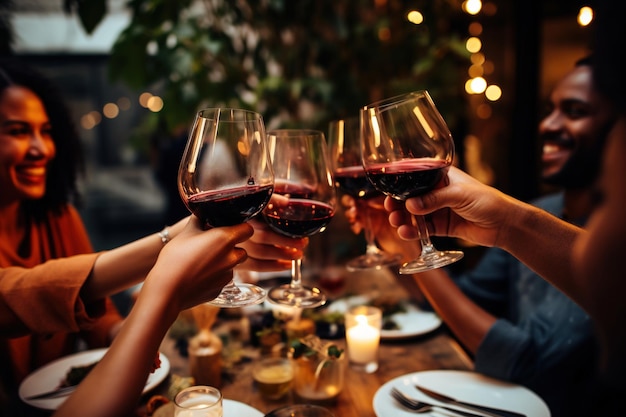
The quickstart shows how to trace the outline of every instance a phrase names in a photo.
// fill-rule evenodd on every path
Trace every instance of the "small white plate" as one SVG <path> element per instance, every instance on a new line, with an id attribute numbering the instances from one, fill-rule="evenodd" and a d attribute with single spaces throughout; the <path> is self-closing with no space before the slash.
<path id="1" fill-rule="evenodd" d="M 55 389 L 65 377 L 67 373 L 72 366 L 84 366 L 98 361 L 103 357 L 107 350 L 106 348 L 84 351 L 58 359 L 40 368 L 29 375 L 21 384 L 19 390 L 19 396 L 26 403 L 34 407 L 46 410 L 55 410 L 66 400 L 67 396 L 52 398 L 47 398 L 32 400 L 26 398 Z M 167 377 L 170 369 L 170 363 L 166 356 L 161 353 L 159 353 L 161 364 L 159 368 L 149 375 L 143 393 L 147 392 L 154 388 Z"/>
<path id="2" fill-rule="evenodd" d="M 265 414 L 254 408 L 244 403 L 227 399 L 223 399 L 223 413 L 224 417 L 263 417 Z M 154 414 L 154 417 L 173 417 L 175 413 L 175 407 L 173 402 L 170 402 L 158 408 Z"/>
<path id="3" fill-rule="evenodd" d="M 454 397 L 458 400 L 522 413 L 529 417 L 550 417 L 551 414 L 547 405 L 540 397 L 530 390 L 522 386 L 494 379 L 475 372 L 444 370 L 411 373 L 398 377 L 387 382 L 378 389 L 373 400 L 373 407 L 377 417 L 414 417 L 415 413 L 403 407 L 392 398 L 390 393 L 392 386 L 419 400 L 438 405 L 445 405 L 438 401 L 417 390 L 414 384 L 419 384 L 434 391 Z M 427 416 L 431 413 L 423 413 Z"/>
<path id="4" fill-rule="evenodd" d="M 230 416 L 237 417 L 263 417 L 265 414 L 247 404 L 240 402 L 228 399 L 224 399 L 223 402 L 224 416 L 226 417 Z"/>
<path id="5" fill-rule="evenodd" d="M 406 311 L 394 314 L 388 317 L 398 325 L 399 329 L 389 330 L 385 329 L 381 330 L 381 340 L 394 340 L 410 338 L 426 334 L 435 330 L 440 326 L 442 322 L 438 315 L 432 312 L 422 310 L 413 304 L 403 301 Z M 352 306 L 367 304 L 370 298 L 363 296 L 354 296 L 338 300 L 330 304 L 327 311 L 332 312 L 344 312 Z"/>

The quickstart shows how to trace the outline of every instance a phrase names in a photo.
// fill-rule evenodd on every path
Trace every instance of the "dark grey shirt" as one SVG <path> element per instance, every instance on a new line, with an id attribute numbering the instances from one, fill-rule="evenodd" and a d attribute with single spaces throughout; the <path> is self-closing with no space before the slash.
<path id="1" fill-rule="evenodd" d="M 475 269 L 456 278 L 457 284 L 470 298 L 499 318 L 486 335 L 475 356 L 475 370 L 487 375 L 521 384 L 533 390 L 544 399 L 551 409 L 553 417 L 576 415 L 567 407 L 577 395 L 588 394 L 596 365 L 597 348 L 591 319 L 578 305 L 507 252 L 497 248 L 489 248 Z M 563 197 L 561 193 L 538 199 L 534 204 L 559 217 L 563 210 Z"/>

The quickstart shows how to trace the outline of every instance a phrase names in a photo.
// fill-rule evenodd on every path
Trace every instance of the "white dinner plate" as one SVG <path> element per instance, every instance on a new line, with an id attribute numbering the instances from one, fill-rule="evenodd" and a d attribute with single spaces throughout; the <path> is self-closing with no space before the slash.
<path id="1" fill-rule="evenodd" d="M 418 336 L 426 334 L 435 330 L 440 326 L 442 322 L 438 315 L 433 312 L 425 311 L 408 302 L 403 302 L 406 311 L 388 316 L 398 325 L 398 329 L 391 330 L 381 329 L 381 340 L 389 340 L 404 339 Z M 349 307 L 358 305 L 367 304 L 369 301 L 368 297 L 362 296 L 354 296 L 338 300 L 330 304 L 327 311 L 332 312 L 345 312 Z"/>
<path id="2" fill-rule="evenodd" d="M 84 351 L 63 357 L 52 362 L 40 368 L 29 375 L 21 384 L 19 390 L 19 396 L 26 403 L 34 407 L 47 410 L 55 410 L 66 400 L 67 396 L 32 400 L 26 398 L 55 389 L 65 377 L 72 366 L 84 366 L 98 361 L 103 357 L 107 350 L 106 348 Z M 159 353 L 161 364 L 159 368 L 149 375 L 143 393 L 147 392 L 154 388 L 167 377 L 170 369 L 170 363 L 166 356 L 161 353 Z"/>
<path id="3" fill-rule="evenodd" d="M 522 413 L 529 417 L 550 417 L 551 414 L 547 405 L 540 397 L 530 390 L 522 386 L 494 379 L 475 372 L 447 370 L 436 370 L 411 373 L 390 380 L 378 389 L 373 400 L 373 406 L 375 413 L 378 417 L 415 417 L 415 413 L 403 407 L 392 398 L 390 393 L 392 386 L 419 400 L 440 405 L 444 404 L 417 390 L 414 384 L 419 384 L 434 391 L 454 397 L 458 400 Z"/>

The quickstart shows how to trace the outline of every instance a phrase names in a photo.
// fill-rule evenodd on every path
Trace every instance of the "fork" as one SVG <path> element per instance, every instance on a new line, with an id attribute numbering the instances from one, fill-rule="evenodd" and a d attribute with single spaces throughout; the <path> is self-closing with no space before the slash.
<path id="1" fill-rule="evenodd" d="M 466 412 L 445 406 L 435 405 L 415 399 L 404 393 L 395 387 L 391 387 L 391 396 L 403 406 L 417 413 L 424 413 L 432 411 L 436 411 L 436 409 L 442 409 L 454 413 L 455 416 L 474 417 L 484 417 L 480 414 Z"/>

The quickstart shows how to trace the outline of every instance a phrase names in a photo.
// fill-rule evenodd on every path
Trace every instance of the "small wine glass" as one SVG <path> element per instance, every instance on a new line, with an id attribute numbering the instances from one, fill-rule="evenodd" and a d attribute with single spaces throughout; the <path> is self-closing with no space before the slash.
<path id="1" fill-rule="evenodd" d="M 454 143 L 450 131 L 427 91 L 418 91 L 386 99 L 363 107 L 360 112 L 363 164 L 367 177 L 378 190 L 400 201 L 429 192 L 436 186 L 445 175 L 453 160 L 454 152 Z M 417 227 L 422 248 L 421 254 L 417 259 L 401 265 L 400 274 L 411 274 L 442 267 L 457 261 L 463 257 L 463 251 L 438 251 L 431 242 L 423 216 L 412 216 L 413 222 Z"/>
<path id="2" fill-rule="evenodd" d="M 345 267 L 350 271 L 354 271 L 370 269 L 376 269 L 399 264 L 402 255 L 388 253 L 379 248 L 376 241 L 371 219 L 372 202 L 373 198 L 383 195 L 371 183 L 367 178 L 362 164 L 360 131 L 358 117 L 349 118 L 331 121 L 329 125 L 329 140 L 331 160 L 336 186 L 341 189 L 356 200 L 365 220 L 364 231 L 366 242 L 366 253 L 348 261 Z"/>
<path id="3" fill-rule="evenodd" d="M 323 231 L 331 220 L 335 213 L 336 195 L 324 134 L 320 131 L 301 129 L 279 129 L 268 132 L 268 142 L 275 174 L 275 185 L 272 199 L 263 212 L 264 219 L 272 229 L 287 236 L 298 238 L 311 236 Z M 291 283 L 271 289 L 268 294 L 268 299 L 274 303 L 303 308 L 311 308 L 323 305 L 326 301 L 326 296 L 317 288 L 306 287 L 302 284 L 301 259 L 294 259 L 292 263 L 292 278 Z"/>
<path id="4" fill-rule="evenodd" d="M 187 208 L 201 220 L 206 228 L 225 226 L 243 223 L 261 212 L 270 200 L 274 184 L 274 176 L 267 145 L 267 139 L 263 120 L 261 115 L 255 112 L 241 109 L 223 108 L 210 108 L 199 111 L 196 115 L 180 165 L 178 177 L 178 186 L 181 197 Z M 266 291 L 258 286 L 231 281 L 223 289 L 219 296 L 208 303 L 222 307 L 238 307 L 261 303 L 266 298 Z"/>

